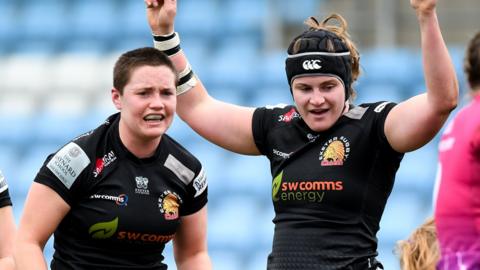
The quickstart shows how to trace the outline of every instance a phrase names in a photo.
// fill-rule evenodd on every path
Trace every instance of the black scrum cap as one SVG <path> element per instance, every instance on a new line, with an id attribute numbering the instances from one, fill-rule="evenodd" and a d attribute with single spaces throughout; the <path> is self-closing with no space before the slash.
<path id="1" fill-rule="evenodd" d="M 351 59 L 350 52 L 346 44 L 334 33 L 320 29 L 311 29 L 296 37 L 291 43 L 288 49 L 288 55 L 286 61 L 286 72 L 290 88 L 294 79 L 303 76 L 325 75 L 337 77 L 344 84 L 347 100 L 351 91 L 352 75 Z"/>

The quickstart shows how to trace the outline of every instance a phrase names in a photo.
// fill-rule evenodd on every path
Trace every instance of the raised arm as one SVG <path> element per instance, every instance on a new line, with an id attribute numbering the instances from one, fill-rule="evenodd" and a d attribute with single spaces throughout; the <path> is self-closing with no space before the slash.
<path id="1" fill-rule="evenodd" d="M 70 209 L 70 206 L 55 192 L 50 188 L 42 184 L 34 182 L 27 197 L 16 238 L 14 255 L 16 270 L 31 270 L 48 269 L 43 254 L 43 249 L 48 239 L 53 233 L 61 221 Z"/>
<path id="2" fill-rule="evenodd" d="M 413 97 L 401 103 L 394 107 L 387 117 L 385 124 L 385 133 L 388 140 L 394 149 L 400 152 L 405 152 L 412 151 L 428 143 L 436 134 L 440 129 L 448 117 L 450 112 L 456 107 L 458 98 L 458 84 L 454 68 L 445 43 L 441 33 L 436 13 L 436 8 L 437 0 L 410 0 L 411 5 L 414 9 L 420 26 L 422 55 L 423 61 L 425 80 L 427 89 L 426 93 Z"/>
<path id="3" fill-rule="evenodd" d="M 204 206 L 203 208 L 194 214 L 182 217 L 180 228 L 178 230 L 173 241 L 174 255 L 177 267 L 180 270 L 208 270 L 212 269 L 211 262 L 207 252 L 207 206 Z"/>
<path id="4" fill-rule="evenodd" d="M 182 119 L 199 134 L 210 141 L 224 148 L 238 153 L 255 155 L 260 154 L 253 140 L 252 127 L 252 120 L 254 108 L 242 107 L 216 100 L 209 95 L 201 81 L 197 78 L 195 83 L 190 84 L 189 89 L 178 96 L 177 112 Z M 153 35 L 158 36 L 167 36 L 174 32 L 174 20 L 177 9 L 177 4 L 175 0 L 166 0 L 162 1 L 154 0 L 145 0 L 147 7 L 147 19 Z M 169 56 L 182 76 L 183 71 L 187 70 L 188 61 L 183 51 L 181 50 Z"/>

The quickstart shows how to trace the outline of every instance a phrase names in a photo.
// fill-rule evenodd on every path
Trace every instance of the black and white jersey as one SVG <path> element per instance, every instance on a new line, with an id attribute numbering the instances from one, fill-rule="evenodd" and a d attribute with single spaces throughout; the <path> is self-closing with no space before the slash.
<path id="1" fill-rule="evenodd" d="M 274 219 L 275 229 L 273 248 L 268 260 L 268 269 L 274 270 L 285 269 L 347 269 L 348 265 L 377 255 L 377 243 L 376 234 L 379 228 L 379 223 L 388 197 L 392 189 L 396 172 L 404 155 L 393 150 L 386 139 L 384 132 L 384 124 L 387 114 L 396 104 L 385 102 L 378 102 L 354 107 L 340 118 L 329 130 L 317 133 L 308 128 L 294 106 L 263 107 L 256 110 L 253 117 L 253 134 L 258 149 L 269 158 L 271 164 L 272 182 L 272 198 L 276 215 Z"/>
<path id="2" fill-rule="evenodd" d="M 12 203 L 9 195 L 8 186 L 7 182 L 4 176 L 0 170 L 0 208 L 6 206 L 12 205 Z"/>
<path id="3" fill-rule="evenodd" d="M 205 174 L 199 161 L 165 133 L 153 157 L 142 159 L 137 158 L 124 147 L 119 136 L 119 114 L 115 114 L 98 128 L 75 139 L 64 146 L 57 152 L 49 156 L 35 179 L 36 182 L 49 186 L 60 195 L 71 208 L 54 233 L 54 252 L 51 269 L 167 269 L 162 253 L 166 243 L 174 237 L 182 216 L 193 214 L 203 208 L 207 202 L 207 183 Z"/>

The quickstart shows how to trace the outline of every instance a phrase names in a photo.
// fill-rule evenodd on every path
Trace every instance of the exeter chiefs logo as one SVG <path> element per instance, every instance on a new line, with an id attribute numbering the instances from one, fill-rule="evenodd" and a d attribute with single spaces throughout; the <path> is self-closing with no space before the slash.
<path id="1" fill-rule="evenodd" d="M 160 196 L 158 201 L 158 205 L 160 209 L 160 212 L 163 213 L 166 220 L 173 220 L 178 218 L 179 214 L 179 207 L 182 202 L 181 198 L 175 193 L 168 190 L 163 192 Z"/>
<path id="2" fill-rule="evenodd" d="M 340 166 L 344 164 L 350 153 L 350 147 L 349 149 L 350 144 L 347 138 L 343 136 L 339 137 L 334 137 L 326 142 L 323 146 L 320 153 L 319 157 L 320 163 L 321 161 L 321 166 Z"/>

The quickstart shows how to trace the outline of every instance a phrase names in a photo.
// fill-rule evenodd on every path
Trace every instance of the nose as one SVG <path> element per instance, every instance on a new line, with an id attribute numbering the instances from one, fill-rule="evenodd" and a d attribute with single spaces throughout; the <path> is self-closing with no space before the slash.
<path id="1" fill-rule="evenodd" d="M 315 89 L 314 91 L 313 89 L 311 96 L 309 100 L 310 103 L 314 105 L 320 105 L 324 103 L 325 102 L 325 98 L 323 94 L 319 90 Z"/>
<path id="2" fill-rule="evenodd" d="M 164 106 L 164 101 L 161 94 L 159 93 L 152 95 L 152 98 L 150 102 L 150 107 L 154 109 L 163 109 L 165 105 Z"/>

